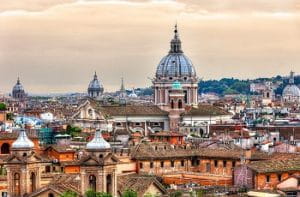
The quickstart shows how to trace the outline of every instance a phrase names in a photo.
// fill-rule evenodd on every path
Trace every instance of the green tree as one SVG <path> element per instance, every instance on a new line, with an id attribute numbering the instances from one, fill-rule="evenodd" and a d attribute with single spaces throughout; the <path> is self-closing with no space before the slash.
<path id="1" fill-rule="evenodd" d="M 90 189 L 88 189 L 85 193 L 85 197 L 112 197 L 112 195 L 108 193 L 102 192 L 95 192 L 94 190 Z"/>
<path id="2" fill-rule="evenodd" d="M 77 197 L 78 196 L 76 192 L 68 190 L 64 192 L 59 196 L 62 197 Z"/>
<path id="3" fill-rule="evenodd" d="M 133 190 L 129 189 L 127 189 L 123 192 L 122 197 L 137 197 L 137 192 Z"/>
<path id="4" fill-rule="evenodd" d="M 6 105 L 5 103 L 0 103 L 0 111 L 4 111 L 7 110 Z"/>
<path id="5" fill-rule="evenodd" d="M 13 120 L 14 118 L 14 114 L 12 113 L 7 113 L 6 115 L 6 119 L 9 120 Z"/>
<path id="6" fill-rule="evenodd" d="M 180 191 L 176 191 L 172 193 L 171 192 L 170 197 L 181 197 L 182 196 L 182 192 Z"/>
<path id="7" fill-rule="evenodd" d="M 78 136 L 81 132 L 81 128 L 75 126 L 69 125 L 67 125 L 66 132 L 68 134 L 72 136 L 73 137 Z"/>

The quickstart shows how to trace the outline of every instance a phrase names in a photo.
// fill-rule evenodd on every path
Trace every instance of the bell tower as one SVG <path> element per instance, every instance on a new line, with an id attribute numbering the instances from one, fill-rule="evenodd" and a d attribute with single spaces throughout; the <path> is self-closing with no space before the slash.
<path id="1" fill-rule="evenodd" d="M 5 165 L 7 169 L 8 190 L 9 196 L 14 197 L 19 197 L 33 192 L 41 187 L 41 175 L 43 168 L 43 163 L 46 163 L 41 158 L 35 154 L 34 149 L 34 144 L 27 136 L 25 129 L 21 129 L 17 140 L 13 142 L 11 155 L 5 160 Z"/>
<path id="2" fill-rule="evenodd" d="M 185 95 L 182 88 L 181 84 L 179 81 L 175 81 L 172 85 L 172 88 L 169 93 L 169 95 L 170 99 L 168 108 L 169 107 L 168 112 L 169 110 L 170 129 L 172 131 L 179 131 L 180 116 L 185 110 L 185 104 L 184 99 Z"/>
<path id="3" fill-rule="evenodd" d="M 86 155 L 81 159 L 80 164 L 81 182 L 82 196 L 89 188 L 97 192 L 103 192 L 110 193 L 113 197 L 117 196 L 117 183 L 116 164 L 118 163 L 118 159 L 112 153 L 110 144 L 102 137 L 101 130 L 97 129 L 95 133 L 94 137 L 86 146 Z"/>

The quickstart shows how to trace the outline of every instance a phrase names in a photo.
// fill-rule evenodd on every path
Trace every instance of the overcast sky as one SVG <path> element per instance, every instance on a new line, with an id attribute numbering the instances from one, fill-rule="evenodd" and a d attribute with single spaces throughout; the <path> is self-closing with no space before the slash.
<path id="1" fill-rule="evenodd" d="M 287 76 L 291 69 L 300 74 L 300 1 L 291 0 L 161 0 L 31 0 L 0 0 L 0 92 L 10 92 L 18 76 L 28 93 L 67 92 L 85 92 L 95 70 L 106 91 L 114 91 L 120 88 L 121 77 L 124 77 L 126 88 L 150 86 L 158 63 L 163 56 L 167 54 L 170 40 L 173 35 L 173 26 L 177 20 L 184 52 L 192 61 L 200 78 L 207 79 L 219 79 L 225 77 L 249 78 L 274 76 L 279 74 Z"/>

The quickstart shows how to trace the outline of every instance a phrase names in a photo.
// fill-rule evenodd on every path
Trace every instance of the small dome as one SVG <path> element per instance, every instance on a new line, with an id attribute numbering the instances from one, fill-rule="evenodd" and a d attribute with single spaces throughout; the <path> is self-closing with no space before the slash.
<path id="1" fill-rule="evenodd" d="M 21 129 L 18 137 L 17 140 L 12 143 L 12 148 L 15 149 L 30 149 L 34 147 L 34 144 L 27 136 L 25 129 Z"/>
<path id="2" fill-rule="evenodd" d="M 97 129 L 95 133 L 94 137 L 91 141 L 87 143 L 86 148 L 86 149 L 91 150 L 101 150 L 110 149 L 111 147 L 111 145 L 102 137 L 101 130 L 99 129 Z"/>
<path id="3" fill-rule="evenodd" d="M 95 72 L 93 80 L 89 83 L 88 90 L 91 91 L 103 91 L 103 87 L 100 83 L 97 77 L 97 76 L 96 72 Z"/>
<path id="4" fill-rule="evenodd" d="M 138 97 L 137 94 L 136 95 L 134 88 L 131 93 L 130 92 L 129 97 L 133 98 L 137 98 Z"/>
<path id="5" fill-rule="evenodd" d="M 18 98 L 16 99 L 24 98 L 26 96 L 25 93 L 24 89 L 21 83 L 20 82 L 19 77 L 17 81 L 17 82 L 14 86 L 12 90 L 12 94 L 13 98 Z"/>
<path id="6" fill-rule="evenodd" d="M 164 57 L 163 57 L 158 66 L 156 72 L 156 77 L 196 77 L 196 73 L 193 65 L 190 59 L 186 56 L 184 54 L 181 48 L 181 43 L 177 30 L 177 26 L 175 26 L 174 34 L 175 34 L 173 39 L 171 41 L 171 48 L 169 52 L 169 54 Z"/>

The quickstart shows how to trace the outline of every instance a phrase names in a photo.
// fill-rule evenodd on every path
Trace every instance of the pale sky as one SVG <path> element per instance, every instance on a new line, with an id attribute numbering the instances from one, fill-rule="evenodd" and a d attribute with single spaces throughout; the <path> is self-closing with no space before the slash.
<path id="1" fill-rule="evenodd" d="M 120 88 L 121 77 L 124 77 L 126 88 L 151 86 L 150 78 L 154 77 L 156 68 L 160 60 L 169 51 L 169 43 L 173 35 L 173 26 L 177 20 L 184 53 L 192 60 L 199 78 L 208 79 L 219 79 L 224 77 L 249 78 L 274 76 L 279 74 L 287 76 L 290 70 L 300 73 L 300 0 L 127 0 L 0 0 L 0 92 L 9 92 L 19 76 L 26 91 L 30 93 L 85 92 L 95 70 L 106 91 L 114 91 Z"/>

